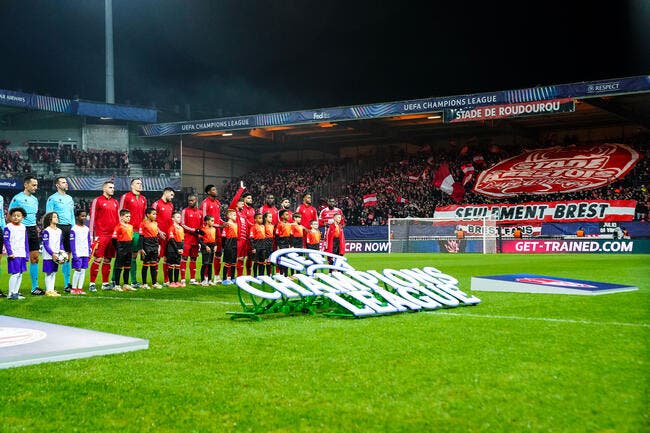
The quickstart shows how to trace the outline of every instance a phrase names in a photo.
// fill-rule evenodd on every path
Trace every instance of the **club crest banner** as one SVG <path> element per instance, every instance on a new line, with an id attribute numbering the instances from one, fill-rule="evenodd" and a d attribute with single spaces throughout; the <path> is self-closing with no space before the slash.
<path id="1" fill-rule="evenodd" d="M 521 194 L 543 194 L 561 192 L 570 192 L 594 189 L 604 186 L 624 177 L 638 162 L 640 154 L 626 144 L 606 143 L 607 144 L 583 145 L 564 147 L 559 146 L 550 148 L 530 150 L 519 155 L 502 161 L 479 174 L 473 192 L 496 198 L 512 197 Z"/>

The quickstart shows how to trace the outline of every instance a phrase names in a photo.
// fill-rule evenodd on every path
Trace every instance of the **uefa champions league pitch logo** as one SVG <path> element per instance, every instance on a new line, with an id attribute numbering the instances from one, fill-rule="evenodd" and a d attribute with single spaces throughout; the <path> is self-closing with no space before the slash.
<path id="1" fill-rule="evenodd" d="M 270 261 L 277 266 L 287 268 L 295 273 L 290 277 L 279 274 L 260 276 L 240 276 L 236 280 L 240 302 L 243 308 L 243 312 L 228 312 L 233 318 L 246 317 L 260 320 L 260 315 L 276 313 L 322 313 L 329 316 L 360 317 L 475 305 L 481 302 L 479 298 L 465 293 L 459 289 L 457 279 L 433 267 L 416 268 L 396 270 L 392 269 L 360 271 L 354 269 L 343 256 L 307 249 L 290 249 L 276 250 L 270 257 Z"/>

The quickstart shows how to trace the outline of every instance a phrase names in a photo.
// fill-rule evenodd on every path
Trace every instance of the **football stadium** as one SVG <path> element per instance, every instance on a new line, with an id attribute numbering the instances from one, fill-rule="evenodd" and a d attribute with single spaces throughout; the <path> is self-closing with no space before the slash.
<path id="1" fill-rule="evenodd" d="M 152 107 L 54 96 L 0 87 L 0 196 L 3 243 L 0 270 L 0 432 L 638 432 L 649 431 L 650 243 L 650 74 L 623 77 L 373 103 L 196 119 Z"/>
<path id="2" fill-rule="evenodd" d="M 175 209 L 195 208 L 206 199 L 205 185 L 216 185 L 223 215 L 234 195 L 248 190 L 254 206 L 276 207 L 268 195 L 288 199 L 293 213 L 311 200 L 320 217 L 321 250 L 279 249 L 268 258 L 269 272 L 238 268 L 233 284 L 203 284 L 202 258 L 182 260 L 183 285 L 118 292 L 109 285 L 90 293 L 88 283 L 111 281 L 92 273 L 80 283 L 85 296 L 66 293 L 63 272 L 54 271 L 57 296 L 34 296 L 26 274 L 19 289 L 24 300 L 1 300 L 3 431 L 641 431 L 647 427 L 648 255 L 650 251 L 650 225 L 647 221 L 650 78 L 641 76 L 499 92 L 174 123 L 155 123 L 156 111 L 112 104 L 67 100 L 6 90 L 1 91 L 4 178 L 1 184 L 5 203 L 30 186 L 22 178 L 32 176 L 38 181 L 38 224 L 43 224 L 47 196 L 63 193 L 73 197 L 75 210 L 94 213 L 93 203 L 107 181 L 113 182 L 116 197 L 133 192 L 133 179 L 141 179 L 142 195 L 153 204 L 171 187 Z M 332 253 L 326 233 L 333 227 L 328 210 L 343 215 L 344 257 Z M 84 347 L 79 328 L 100 333 L 86 338 L 102 347 Z M 144 263 L 138 256 L 134 284 L 142 283 Z M 1 288 L 6 297 L 11 273 L 3 271 Z M 129 337 L 124 341 L 102 343 L 105 334 Z M 46 275 L 39 271 L 36 288 L 46 288 Z M 63 176 L 68 188 L 55 187 Z M 7 225 L 15 224 L 7 208 Z"/>

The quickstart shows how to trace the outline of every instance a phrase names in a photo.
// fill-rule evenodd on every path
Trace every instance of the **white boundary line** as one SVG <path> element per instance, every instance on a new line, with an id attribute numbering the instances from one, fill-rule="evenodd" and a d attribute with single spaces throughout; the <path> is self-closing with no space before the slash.
<path id="1" fill-rule="evenodd" d="M 428 311 L 431 313 L 436 313 L 449 316 L 457 316 L 494 319 L 518 320 L 539 321 L 555 323 L 569 323 L 590 325 L 611 326 L 622 326 L 646 328 L 650 328 L 650 324 L 644 323 L 612 322 L 602 322 L 582 320 L 553 318 L 535 317 L 512 316 L 500 315 L 474 314 L 470 313 L 456 313 L 452 312 L 435 310 L 436 311 Z"/>

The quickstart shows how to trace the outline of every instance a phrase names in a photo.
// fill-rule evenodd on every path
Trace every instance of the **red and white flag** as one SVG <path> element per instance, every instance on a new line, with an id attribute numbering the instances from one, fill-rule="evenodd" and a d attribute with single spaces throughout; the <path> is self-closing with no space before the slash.
<path id="1" fill-rule="evenodd" d="M 465 192 L 463 186 L 458 182 L 456 182 L 450 172 L 448 164 L 445 162 L 440 164 L 434 175 L 433 182 L 434 186 L 438 188 L 442 191 L 451 196 L 454 201 L 461 202 Z"/>
<path id="2" fill-rule="evenodd" d="M 475 173 L 475 169 L 471 163 L 469 163 L 462 165 L 461 168 L 464 174 L 463 180 L 462 181 L 462 185 L 465 186 L 473 179 Z"/>
<path id="3" fill-rule="evenodd" d="M 378 194 L 374 193 L 372 194 L 368 194 L 363 196 L 363 205 L 367 207 L 376 206 L 377 204 L 377 195 Z"/>
<path id="4" fill-rule="evenodd" d="M 397 200 L 398 203 L 407 204 L 408 204 L 408 199 L 404 198 L 405 197 L 398 196 L 396 200 Z"/>

